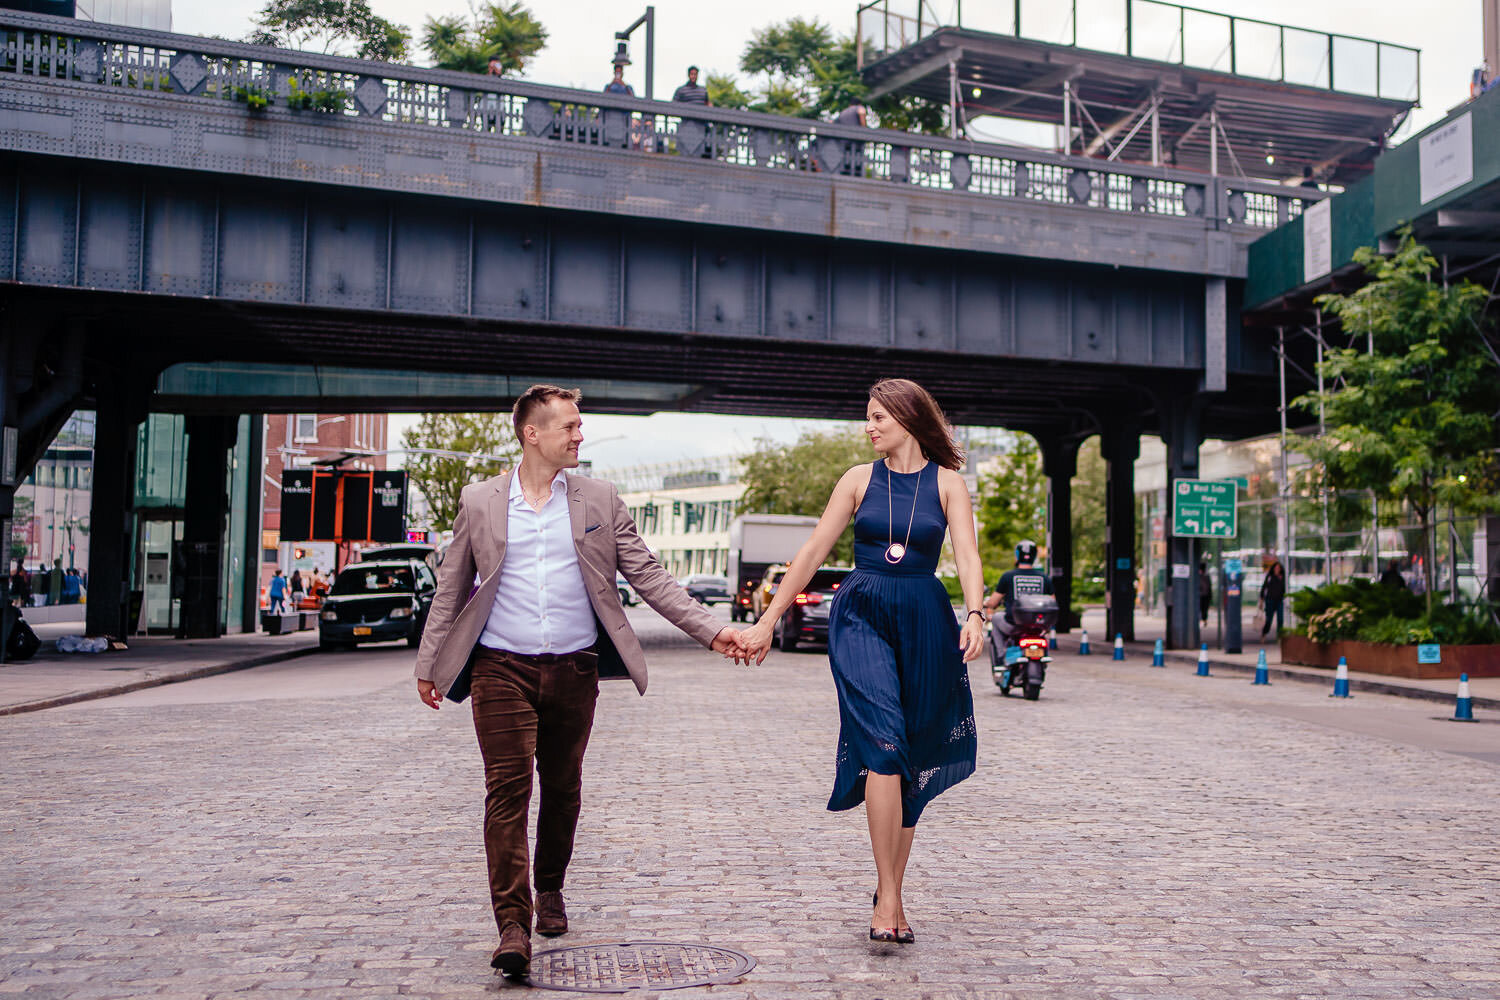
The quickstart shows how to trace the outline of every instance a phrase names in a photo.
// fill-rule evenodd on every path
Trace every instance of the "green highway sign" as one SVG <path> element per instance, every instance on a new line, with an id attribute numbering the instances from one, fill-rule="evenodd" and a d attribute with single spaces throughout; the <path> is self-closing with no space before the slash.
<path id="1" fill-rule="evenodd" d="M 1237 536 L 1236 493 L 1237 483 L 1233 480 L 1222 481 L 1179 479 L 1172 482 L 1173 505 L 1172 535 L 1180 537 L 1232 538 Z"/>

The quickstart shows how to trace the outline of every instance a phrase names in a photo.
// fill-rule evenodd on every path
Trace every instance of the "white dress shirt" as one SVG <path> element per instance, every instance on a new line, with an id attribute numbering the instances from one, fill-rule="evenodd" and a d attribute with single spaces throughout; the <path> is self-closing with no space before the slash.
<path id="1" fill-rule="evenodd" d="M 592 646 L 597 640 L 597 623 L 580 569 L 571 529 L 567 477 L 561 470 L 552 481 L 550 494 L 538 513 L 524 498 L 519 466 L 511 478 L 508 502 L 507 539 L 494 602 L 479 642 L 486 647 L 529 655 L 571 653 Z"/>

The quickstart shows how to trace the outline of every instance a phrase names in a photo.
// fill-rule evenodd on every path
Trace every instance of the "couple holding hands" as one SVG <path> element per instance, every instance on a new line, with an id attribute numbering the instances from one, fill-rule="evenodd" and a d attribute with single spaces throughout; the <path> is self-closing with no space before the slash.
<path id="1" fill-rule="evenodd" d="M 601 677 L 629 677 L 643 694 L 648 680 L 644 654 L 616 597 L 615 572 L 623 573 L 645 602 L 694 639 L 737 662 L 763 661 L 770 646 L 772 626 L 824 561 L 851 518 L 855 526 L 855 564 L 830 609 L 829 654 L 841 711 L 831 811 L 865 805 L 877 877 L 869 939 L 904 944 L 916 940 L 901 905 L 902 881 L 918 820 L 928 801 L 975 770 L 976 736 L 966 665 L 983 648 L 982 575 L 968 490 L 957 470 L 964 460 L 938 405 L 924 389 L 906 379 L 885 379 L 870 388 L 865 429 L 879 460 L 847 470 L 836 486 L 814 534 L 791 562 L 773 601 L 755 625 L 743 631 L 723 627 L 655 561 L 612 484 L 564 472 L 577 466 L 582 424 L 577 390 L 534 385 L 515 401 L 513 420 L 523 457 L 515 470 L 465 487 L 414 670 L 420 699 L 431 708 L 470 697 L 486 782 L 484 834 L 492 904 L 500 936 L 490 964 L 508 976 L 523 977 L 530 967 L 532 926 L 545 937 L 565 933 L 568 926 L 562 891 L 580 809 L 581 770 Z M 935 571 L 945 533 L 950 535 L 968 613 L 960 626 Z M 527 824 L 533 768 L 540 786 L 535 858 L 528 856 Z"/>

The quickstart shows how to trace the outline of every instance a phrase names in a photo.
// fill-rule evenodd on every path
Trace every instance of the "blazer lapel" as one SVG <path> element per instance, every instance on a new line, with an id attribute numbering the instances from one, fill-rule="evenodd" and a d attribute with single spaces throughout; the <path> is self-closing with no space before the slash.
<path id="1" fill-rule="evenodd" d="M 496 483 L 496 493 L 491 497 L 489 513 L 491 529 L 494 534 L 499 559 L 496 563 L 502 562 L 508 537 L 509 494 L 514 470 L 501 474 Z"/>
<path id="2" fill-rule="evenodd" d="M 582 487 L 574 481 L 575 477 L 568 476 L 569 515 L 571 529 L 576 549 L 583 539 L 586 527 L 585 523 L 586 507 L 584 500 Z"/>

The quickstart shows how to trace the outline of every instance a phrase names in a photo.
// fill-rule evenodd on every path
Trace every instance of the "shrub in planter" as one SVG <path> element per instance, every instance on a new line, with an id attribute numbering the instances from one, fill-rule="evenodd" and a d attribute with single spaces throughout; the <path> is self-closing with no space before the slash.
<path id="1" fill-rule="evenodd" d="M 1360 630 L 1361 612 L 1353 603 L 1343 603 L 1313 615 L 1306 620 L 1306 635 L 1315 642 L 1326 643 L 1355 637 Z"/>

